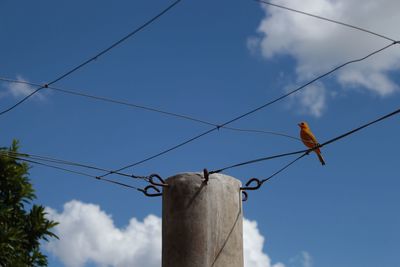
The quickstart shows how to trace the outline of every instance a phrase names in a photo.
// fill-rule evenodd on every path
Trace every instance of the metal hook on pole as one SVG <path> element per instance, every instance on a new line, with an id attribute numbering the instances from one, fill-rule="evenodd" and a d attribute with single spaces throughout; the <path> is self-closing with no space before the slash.
<path id="1" fill-rule="evenodd" d="M 248 197 L 248 193 L 246 191 L 242 190 L 241 189 L 242 195 L 242 200 L 243 202 L 247 201 Z"/>
<path id="2" fill-rule="evenodd" d="M 205 184 L 207 184 L 209 180 L 209 173 L 207 169 L 205 167 L 203 170 L 203 175 L 205 180 L 204 181 Z"/>
<path id="3" fill-rule="evenodd" d="M 251 178 L 245 185 L 245 187 L 242 187 L 239 189 L 244 190 L 256 190 L 260 188 L 262 184 L 262 183 L 259 179 L 255 178 Z M 248 186 L 255 181 L 256 185 L 252 186 Z"/>
<path id="4" fill-rule="evenodd" d="M 157 174 L 151 174 L 149 177 L 149 181 L 152 185 L 157 186 L 166 187 L 170 186 L 161 178 L 161 176 Z M 153 178 L 157 178 L 159 181 L 160 182 L 155 182 Z"/>
<path id="5" fill-rule="evenodd" d="M 259 179 L 255 178 L 251 178 L 245 185 L 245 186 L 240 188 L 240 189 L 242 192 L 242 202 L 247 201 L 248 197 L 248 192 L 247 194 L 246 190 L 256 190 L 260 188 L 262 184 L 262 183 Z M 253 183 L 255 183 L 256 184 L 252 186 L 248 186 Z"/>
<path id="6" fill-rule="evenodd" d="M 145 195 L 149 197 L 153 197 L 162 196 L 162 194 L 160 190 L 156 187 L 152 185 L 149 185 L 147 186 L 143 189 L 137 189 L 140 191 Z M 149 189 L 152 189 L 158 193 L 149 193 Z"/>

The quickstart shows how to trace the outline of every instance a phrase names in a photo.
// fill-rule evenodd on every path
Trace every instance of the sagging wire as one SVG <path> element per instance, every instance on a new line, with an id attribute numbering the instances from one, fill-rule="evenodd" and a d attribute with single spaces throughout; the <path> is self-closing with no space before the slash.
<path id="1" fill-rule="evenodd" d="M 390 41 L 395 42 L 397 41 L 391 38 L 363 28 L 358 26 L 356 26 L 336 20 L 324 17 L 295 9 L 281 5 L 276 4 L 268 1 L 260 0 L 252 0 L 254 1 L 263 4 L 283 9 L 293 12 L 312 17 L 329 22 L 340 25 L 360 31 L 379 37 Z"/>
<path id="2" fill-rule="evenodd" d="M 8 155 L 25 158 L 31 159 L 58 164 L 84 168 L 101 171 L 112 171 L 107 169 L 91 165 L 75 162 L 59 159 L 52 157 L 43 156 L 39 155 L 24 153 L 16 152 L 4 151 L 0 151 L 0 155 Z M 140 179 L 144 180 L 148 182 L 150 177 L 146 176 L 141 176 L 132 174 L 128 174 L 120 172 L 113 172 L 113 174 L 136 179 Z"/>
<path id="3" fill-rule="evenodd" d="M 302 154 L 293 160 L 277 171 L 270 176 L 264 179 L 252 178 L 247 181 L 245 187 L 241 187 L 242 191 L 251 190 L 256 190 L 260 188 L 263 184 L 275 176 L 280 173 L 299 160 L 311 152 L 315 150 L 326 146 L 340 140 L 353 134 L 366 128 L 383 120 L 387 119 L 400 113 L 400 108 L 399 108 L 391 112 L 376 119 L 366 123 L 358 127 L 346 132 L 327 141 L 321 144 L 316 145 L 314 148 L 286 153 L 265 157 L 243 162 L 225 167 L 214 171 L 209 171 L 210 174 L 222 172 L 226 170 L 263 161 L 299 154 Z M 245 194 L 247 199 L 247 192 L 246 194 Z M 255 184 L 251 186 L 251 184 Z"/>
<path id="4" fill-rule="evenodd" d="M 147 157 L 143 159 L 130 164 L 124 166 L 115 170 L 116 171 L 121 171 L 141 164 L 168 153 L 179 148 L 196 140 L 217 130 L 245 117 L 250 115 L 275 103 L 303 89 L 309 85 L 315 82 L 348 65 L 353 63 L 360 62 L 374 55 L 383 51 L 396 44 L 399 44 L 399 41 L 395 41 L 375 51 L 374 51 L 363 57 L 356 59 L 348 61 L 336 67 L 325 73 L 320 75 L 306 83 L 295 89 L 290 91 L 285 94 L 249 111 L 230 120 L 222 124 L 217 126 L 197 135 L 186 140 L 180 143 L 155 154 Z M 107 173 L 101 176 L 104 177 L 112 173 Z"/>
<path id="5" fill-rule="evenodd" d="M 258 162 L 263 161 L 299 154 L 302 154 L 277 171 L 265 179 L 252 178 L 247 181 L 244 187 L 240 188 L 243 194 L 243 201 L 247 201 L 248 195 L 246 191 L 259 189 L 263 184 L 288 168 L 293 164 L 314 150 L 326 146 L 355 133 L 367 127 L 389 118 L 400 113 L 400 107 L 397 110 L 382 116 L 376 119 L 331 139 L 310 149 L 280 154 L 256 159 L 232 165 L 213 171 L 208 172 L 207 169 L 204 169 L 204 181 L 207 185 L 210 174 L 219 173 L 225 170 L 251 164 Z M 143 193 L 147 196 L 153 197 L 162 195 L 161 191 L 156 187 L 169 187 L 169 185 L 157 174 L 150 175 L 148 180 L 150 184 L 143 189 L 116 181 L 93 175 L 43 163 L 10 155 L 10 153 L 0 153 L 0 155 L 8 156 L 8 157 L 32 163 L 57 169 L 94 178 L 126 187 L 135 189 Z M 157 193 L 149 193 L 150 188 Z M 155 181 L 156 178 L 159 181 Z"/>
<path id="6" fill-rule="evenodd" d="M 43 89 L 48 87 L 53 84 L 63 79 L 85 66 L 91 62 L 97 60 L 101 56 L 105 54 L 114 48 L 144 29 L 159 18 L 166 13 L 180 2 L 182 0 L 176 0 L 156 15 L 135 29 L 119 40 L 115 42 L 92 57 L 83 62 L 77 66 L 66 72 L 45 85 L 42 85 L 34 91 L 12 106 L 0 112 L 0 116 L 12 110 Z"/>
<path id="7" fill-rule="evenodd" d="M 219 173 L 224 171 L 230 169 L 238 167 L 255 163 L 265 161 L 283 157 L 299 154 L 304 153 L 308 151 L 308 149 L 304 149 L 306 150 L 302 150 L 291 152 L 285 153 L 269 156 L 259 158 L 243 162 L 231 165 L 217 170 L 211 171 L 210 170 L 209 174 Z"/>
<path id="8" fill-rule="evenodd" d="M 210 126 L 219 127 L 218 124 L 186 115 L 163 110 L 147 106 L 137 104 L 121 100 L 88 94 L 80 91 L 75 91 L 52 86 L 48 86 L 48 90 L 49 89 L 67 94 L 78 96 L 105 102 L 127 106 L 132 108 L 141 109 L 169 116 L 187 120 Z M 300 139 L 289 135 L 284 133 L 273 131 L 253 129 L 248 129 L 228 127 L 220 127 L 220 128 L 232 131 L 241 132 L 255 133 L 273 135 L 287 138 L 295 140 L 300 141 Z M 40 86 L 40 84 L 25 81 L 6 78 L 0 76 L 0 81 L 12 83 L 17 83 L 24 84 L 32 86 Z"/>
<path id="9" fill-rule="evenodd" d="M 245 185 L 245 187 L 241 187 L 241 190 L 245 191 L 246 190 L 256 190 L 260 188 L 263 184 L 265 182 L 266 182 L 289 167 L 290 166 L 305 156 L 309 154 L 310 151 L 306 151 L 308 152 L 305 152 L 301 155 L 293 160 L 277 171 L 268 177 L 264 179 L 260 180 L 257 178 L 252 178 L 247 181 Z M 249 185 L 253 183 L 254 181 L 256 184 L 252 186 Z"/>
<path id="10" fill-rule="evenodd" d="M 117 185 L 127 188 L 136 190 L 143 193 L 145 195 L 149 197 L 158 196 L 160 195 L 160 190 L 156 187 L 152 185 L 149 185 L 144 188 L 143 189 L 138 187 L 110 179 L 104 178 L 87 173 L 79 171 L 69 169 L 37 161 L 20 157 L 11 155 L 10 153 L 0 153 L 0 156 L 5 156 L 11 159 L 17 160 L 38 165 L 43 166 L 54 169 L 60 170 L 66 172 L 88 177 L 92 178 Z M 155 191 L 156 193 L 152 192 L 150 191 Z"/>
<path id="11" fill-rule="evenodd" d="M 278 98 L 244 114 L 229 121 L 223 124 L 215 126 L 215 127 L 203 133 L 189 139 L 181 143 L 163 151 L 139 161 L 121 168 L 115 171 L 120 171 L 130 167 L 132 167 L 160 156 L 178 148 L 191 142 L 214 131 L 224 127 L 229 124 L 253 113 L 290 95 L 331 73 L 349 64 L 363 60 L 377 53 L 382 51 L 395 44 L 399 44 L 399 42 L 392 39 L 355 26 L 328 19 L 314 15 L 308 13 L 295 10 L 274 4 L 264 1 L 265 3 L 300 13 L 329 21 L 360 30 L 382 37 L 388 40 L 393 41 L 393 43 L 366 56 L 366 57 L 356 60 L 349 61 L 320 76 L 306 84 Z M 177 1 L 174 3 L 163 12 L 165 12 L 180 1 Z M 113 173 L 114 172 L 108 172 L 101 177 L 103 177 Z M 44 87 L 47 88 L 49 84 L 45 84 Z"/>

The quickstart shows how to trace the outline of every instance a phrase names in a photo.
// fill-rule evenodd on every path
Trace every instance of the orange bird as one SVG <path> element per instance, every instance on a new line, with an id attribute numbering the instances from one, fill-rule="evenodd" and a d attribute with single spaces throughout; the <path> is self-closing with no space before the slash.
<path id="1" fill-rule="evenodd" d="M 301 128 L 300 132 L 300 136 L 303 143 L 309 148 L 313 148 L 319 144 L 317 140 L 311 131 L 311 130 L 306 122 L 302 122 L 297 125 Z M 322 165 L 325 165 L 325 162 L 321 154 L 321 152 L 319 148 L 318 148 L 314 150 L 313 150 L 317 155 Z"/>

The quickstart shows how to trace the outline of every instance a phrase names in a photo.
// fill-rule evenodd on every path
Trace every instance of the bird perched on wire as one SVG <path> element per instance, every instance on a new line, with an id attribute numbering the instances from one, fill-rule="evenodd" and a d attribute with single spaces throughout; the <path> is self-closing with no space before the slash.
<path id="1" fill-rule="evenodd" d="M 300 137 L 303 143 L 309 148 L 314 148 L 319 144 L 317 140 L 311 131 L 311 130 L 306 122 L 302 122 L 297 125 L 301 128 L 300 133 Z M 325 165 L 325 162 L 321 154 L 320 148 L 317 148 L 313 150 L 317 155 L 322 165 Z"/>

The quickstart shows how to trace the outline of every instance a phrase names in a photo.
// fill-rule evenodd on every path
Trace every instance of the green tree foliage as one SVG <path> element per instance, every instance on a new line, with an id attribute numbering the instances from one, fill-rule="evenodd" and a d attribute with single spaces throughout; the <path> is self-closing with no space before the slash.
<path id="1" fill-rule="evenodd" d="M 40 251 L 40 242 L 45 239 L 47 242 L 49 237 L 58 237 L 50 231 L 57 223 L 46 218 L 46 214 L 43 206 L 32 205 L 32 201 L 36 198 L 33 187 L 28 177 L 29 165 L 6 155 L 14 155 L 18 150 L 18 142 L 14 140 L 10 148 L 0 148 L 0 267 L 47 266 L 47 257 Z"/>

